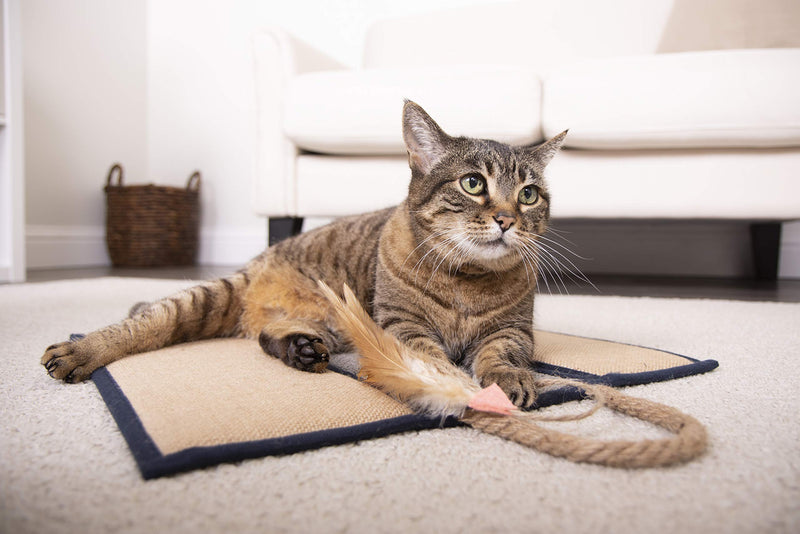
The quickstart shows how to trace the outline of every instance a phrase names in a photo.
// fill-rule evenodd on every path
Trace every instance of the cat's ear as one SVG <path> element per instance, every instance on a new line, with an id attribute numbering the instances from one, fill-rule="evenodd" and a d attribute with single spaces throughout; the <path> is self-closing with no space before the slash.
<path id="1" fill-rule="evenodd" d="M 543 167 L 547 165 L 552 159 L 562 146 L 569 130 L 566 130 L 541 144 L 529 147 L 529 154 Z"/>
<path id="2" fill-rule="evenodd" d="M 428 174 L 438 161 L 442 159 L 447 151 L 446 147 L 449 137 L 425 111 L 422 107 L 407 99 L 403 109 L 403 138 L 409 154 L 409 163 L 412 169 L 416 169 L 423 174 Z"/>

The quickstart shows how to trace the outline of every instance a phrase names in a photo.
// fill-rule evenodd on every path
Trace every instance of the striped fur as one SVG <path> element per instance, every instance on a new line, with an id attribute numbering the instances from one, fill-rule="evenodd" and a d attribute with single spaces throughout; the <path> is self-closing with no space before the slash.
<path id="1" fill-rule="evenodd" d="M 532 315 L 536 278 L 542 261 L 539 240 L 548 223 L 550 198 L 542 172 L 563 141 L 566 132 L 537 147 L 513 147 L 491 141 L 447 136 L 419 106 L 407 101 L 403 114 L 403 129 L 412 175 L 408 197 L 400 206 L 363 215 L 343 218 L 329 225 L 279 243 L 264 252 L 233 276 L 205 283 L 138 309 L 132 317 L 87 335 L 83 340 L 50 346 L 41 360 L 51 376 L 71 382 L 86 379 L 94 369 L 124 356 L 186 341 L 223 336 L 242 336 L 258 340 L 266 352 L 301 370 L 322 371 L 326 366 L 328 353 L 351 349 L 350 340 L 341 332 L 331 303 L 317 284 L 318 279 L 334 289 L 346 286 L 378 325 L 412 350 L 444 365 L 458 365 L 485 386 L 496 382 L 518 406 L 533 404 L 536 393 L 529 366 L 533 353 Z"/>

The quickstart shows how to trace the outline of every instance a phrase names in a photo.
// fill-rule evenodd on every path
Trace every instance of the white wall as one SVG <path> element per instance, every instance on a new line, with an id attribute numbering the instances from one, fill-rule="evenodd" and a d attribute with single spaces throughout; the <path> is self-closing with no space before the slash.
<path id="1" fill-rule="evenodd" d="M 200 262 L 211 264 L 240 264 L 261 250 L 266 240 L 265 222 L 249 211 L 250 182 L 254 172 L 254 96 L 252 34 L 262 27 L 281 26 L 350 67 L 361 63 L 361 46 L 367 25 L 379 18 L 497 0 L 233 0 L 25 0 L 22 4 L 26 130 L 28 264 L 32 267 L 105 264 L 103 182 L 109 165 L 116 160 L 125 163 L 127 183 L 146 182 L 180 185 L 195 168 L 203 171 Z M 782 274 L 800 277 L 800 226 L 786 232 Z"/>
<path id="2" fill-rule="evenodd" d="M 130 181 L 143 180 L 147 172 L 146 153 L 146 20 L 144 3 L 121 0 L 25 0 L 22 4 L 25 136 L 27 246 L 29 267 L 104 264 L 108 262 L 103 240 L 104 208 L 103 186 L 108 168 L 115 160 L 123 163 Z"/>

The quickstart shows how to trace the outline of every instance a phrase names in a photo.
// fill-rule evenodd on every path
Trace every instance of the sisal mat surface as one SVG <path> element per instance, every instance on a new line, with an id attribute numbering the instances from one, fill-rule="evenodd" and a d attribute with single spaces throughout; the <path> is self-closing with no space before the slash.
<path id="1" fill-rule="evenodd" d="M 405 405 L 354 379 L 355 357 L 333 357 L 332 366 L 340 372 L 307 373 L 291 369 L 275 358 L 266 357 L 255 340 L 220 339 L 188 343 L 129 357 L 97 370 L 92 377 L 118 424 L 145 478 L 152 478 L 211 465 L 276 454 L 286 454 L 319 447 L 379 437 L 394 433 L 456 425 L 457 421 L 434 419 L 413 414 Z M 700 361 L 663 351 L 556 333 L 536 331 L 537 372 L 617 386 L 656 382 L 709 371 L 719 366 L 715 360 Z M 543 393 L 537 401 L 541 407 L 581 398 L 581 391 L 569 387 Z"/>

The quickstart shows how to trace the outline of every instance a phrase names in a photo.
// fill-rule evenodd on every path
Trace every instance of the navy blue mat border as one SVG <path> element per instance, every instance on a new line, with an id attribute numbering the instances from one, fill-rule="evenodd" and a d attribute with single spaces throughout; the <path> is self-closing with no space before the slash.
<path id="1" fill-rule="evenodd" d="M 106 403 L 133 455 L 144 479 L 149 479 L 210 466 L 266 456 L 289 454 L 322 447 L 370 439 L 410 431 L 453 427 L 460 424 L 456 418 L 436 419 L 413 414 L 346 427 L 299 434 L 283 437 L 205 447 L 194 447 L 166 455 L 162 454 L 143 426 L 133 407 L 106 368 L 99 368 L 92 375 L 92 379 Z"/>
<path id="2" fill-rule="evenodd" d="M 142 424 L 133 407 L 108 370 L 104 367 L 96 370 L 92 375 L 92 379 L 109 409 L 129 447 L 144 479 L 151 479 L 205 467 L 267 456 L 289 454 L 329 446 L 376 438 L 403 432 L 453 427 L 461 424 L 457 419 L 450 417 L 444 419 L 428 417 L 414 414 L 346 427 L 299 434 L 283 437 L 205 447 L 195 447 L 169 454 L 163 455 Z M 708 372 L 718 367 L 718 362 L 714 360 L 699 361 L 685 356 L 678 355 L 692 363 L 659 371 L 623 374 L 613 373 L 600 376 L 554 365 L 539 363 L 533 368 L 536 372 L 616 387 L 629 386 L 674 379 Z M 584 391 L 570 386 L 544 392 L 538 398 L 535 408 L 541 408 L 584 398 Z"/>

